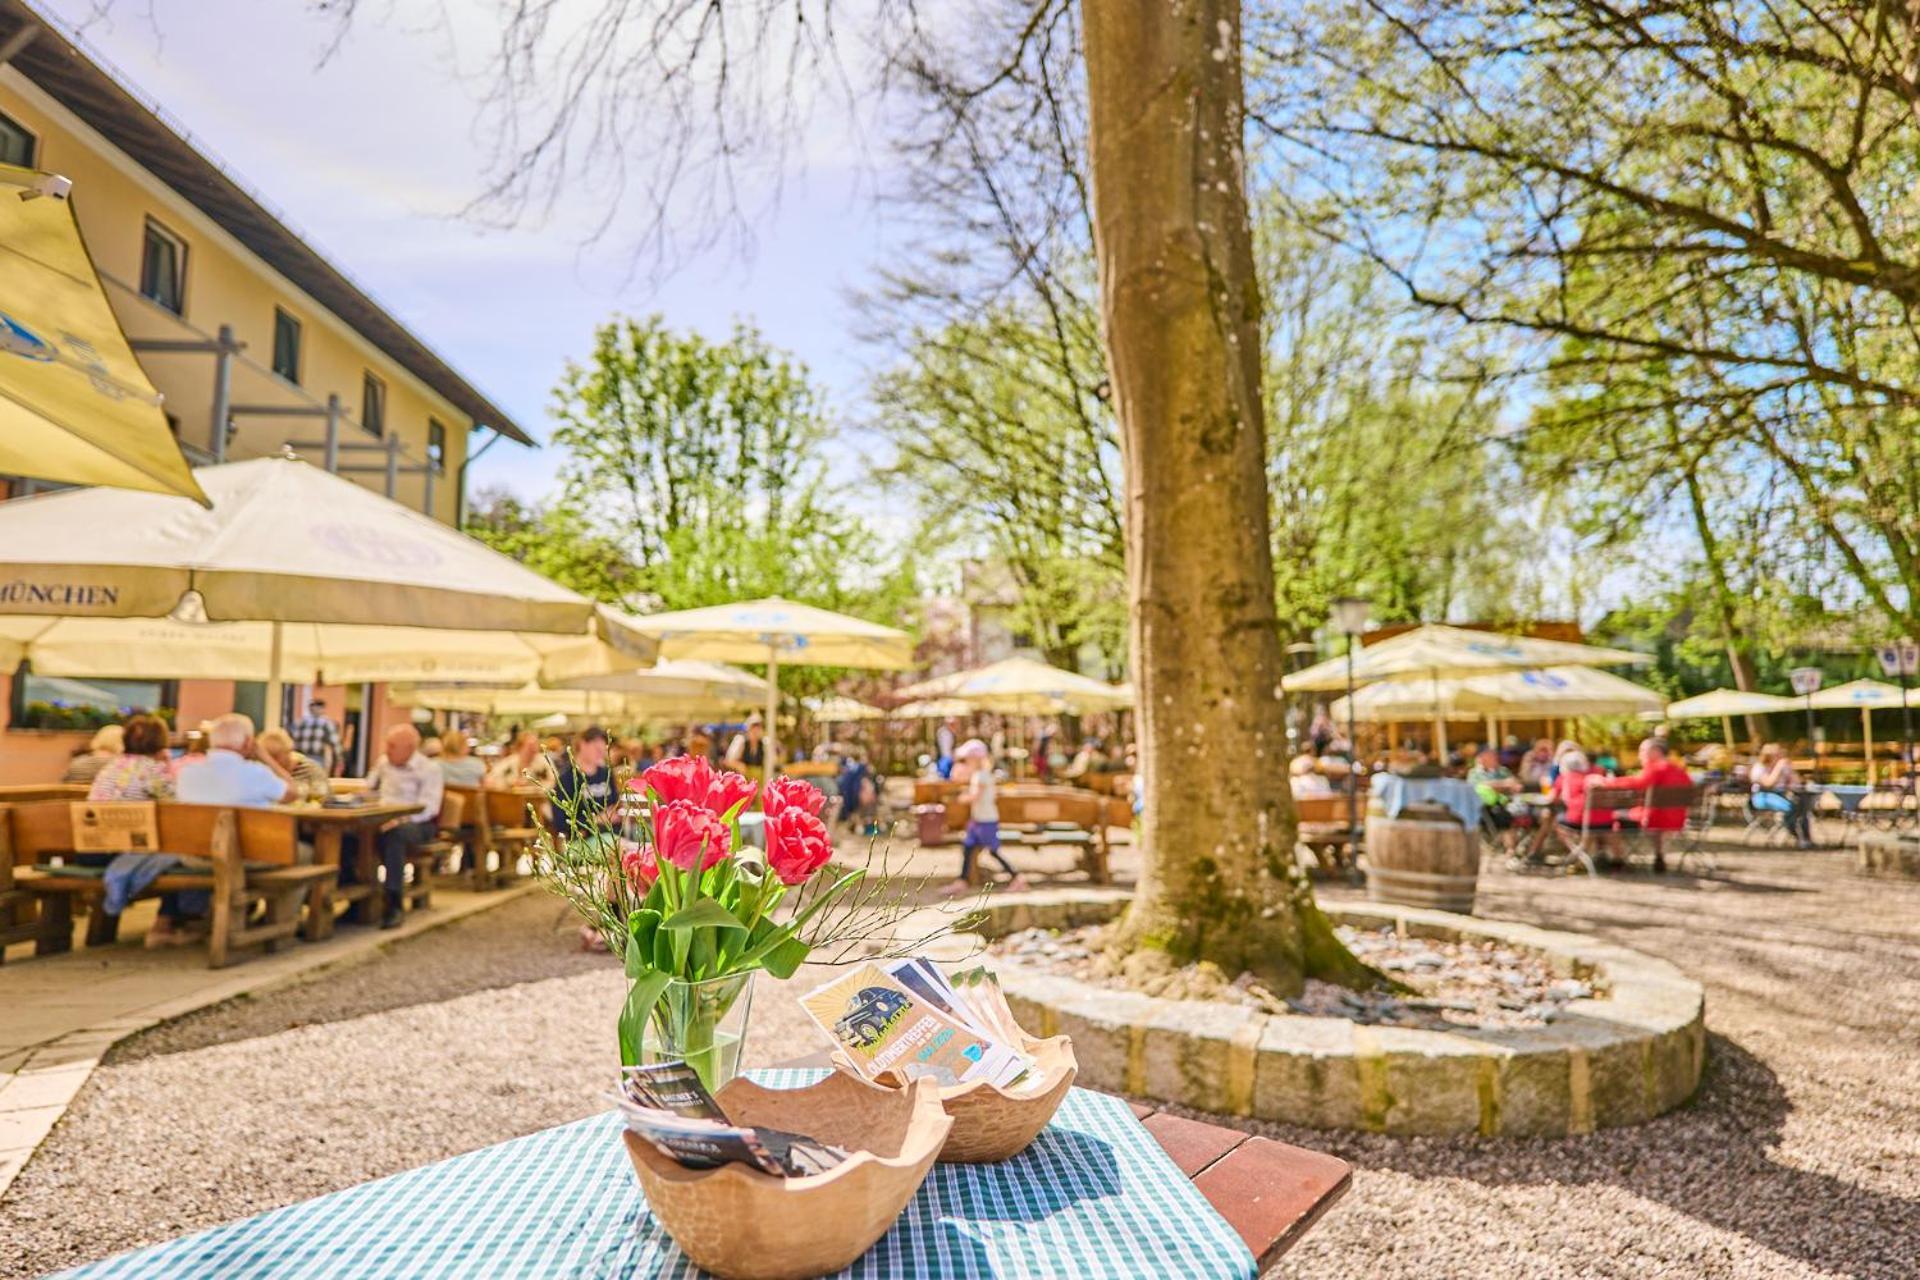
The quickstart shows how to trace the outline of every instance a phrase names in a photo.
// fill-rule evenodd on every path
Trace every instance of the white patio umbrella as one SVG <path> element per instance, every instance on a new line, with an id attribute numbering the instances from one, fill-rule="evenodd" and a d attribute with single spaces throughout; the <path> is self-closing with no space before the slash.
<path id="1" fill-rule="evenodd" d="M 1132 704 L 1130 693 L 1115 686 L 1029 658 L 1015 656 L 966 673 L 943 696 L 966 704 L 976 710 L 1018 715 L 1081 714 L 1124 709 Z"/>
<path id="2" fill-rule="evenodd" d="M 644 617 L 633 620 L 636 629 L 658 640 L 662 657 L 767 663 L 766 748 L 764 776 L 771 779 L 777 754 L 778 673 L 782 663 L 861 668 L 898 669 L 912 665 L 912 639 L 903 631 L 775 597 Z"/>
<path id="3" fill-rule="evenodd" d="M 431 709 L 525 715 L 556 711 L 583 716 L 599 714 L 656 720 L 681 716 L 722 715 L 757 705 L 765 699 L 766 682 L 748 672 L 724 664 L 684 660 L 663 660 L 651 668 L 599 677 L 606 684 L 590 688 L 535 683 L 516 688 L 479 687 L 469 684 L 417 684 L 395 687 L 391 692 L 395 701 Z"/>
<path id="4" fill-rule="evenodd" d="M 881 709 L 848 697 L 838 695 L 806 700 L 807 709 L 816 721 L 825 724 L 867 722 L 887 719 L 889 715 Z"/>
<path id="5" fill-rule="evenodd" d="M 178 497 L 104 489 L 59 491 L 0 506 L 0 614 L 63 619 L 173 619 L 265 625 L 269 724 L 277 719 L 287 659 L 287 624 L 409 629 L 416 651 L 436 653 L 446 632 L 508 632 L 606 642 L 637 666 L 650 660 L 656 645 L 612 613 L 447 526 L 338 476 L 288 456 L 200 468 L 194 476 L 213 502 L 205 511 Z M 120 674 L 137 675 L 142 652 L 126 645 Z M 30 639 L 53 640 L 42 628 Z"/>
<path id="6" fill-rule="evenodd" d="M 1794 699 L 1758 692 L 1721 688 L 1704 694 L 1670 703 L 1666 709 L 1667 720 L 1720 718 L 1725 745 L 1732 751 L 1735 742 L 1731 721 L 1734 716 L 1760 715 L 1800 709 L 1802 704 Z"/>
<path id="7" fill-rule="evenodd" d="M 1650 655 L 1617 649 L 1429 624 L 1417 627 L 1354 653 L 1350 675 L 1345 654 L 1283 677 L 1282 689 L 1287 692 L 1344 691 L 1350 681 L 1358 687 L 1385 680 L 1408 681 L 1424 679 L 1431 682 L 1430 703 L 1438 703 L 1438 683 L 1444 679 L 1571 666 L 1609 666 L 1652 662 Z M 1435 717 L 1436 748 L 1445 751 L 1445 721 Z"/>
<path id="8" fill-rule="evenodd" d="M 1868 783 L 1876 781 L 1877 771 L 1873 756 L 1873 741 L 1871 715 L 1872 710 L 1902 707 L 1903 693 L 1899 686 L 1869 679 L 1861 679 L 1815 692 L 1810 698 L 1791 700 L 1802 706 L 1808 705 L 1817 710 L 1860 710 Z"/>
<path id="9" fill-rule="evenodd" d="M 958 718 L 972 714 L 976 710 L 971 704 L 957 699 L 947 698 L 931 698 L 904 703 L 888 713 L 889 718 L 897 720 Z"/>

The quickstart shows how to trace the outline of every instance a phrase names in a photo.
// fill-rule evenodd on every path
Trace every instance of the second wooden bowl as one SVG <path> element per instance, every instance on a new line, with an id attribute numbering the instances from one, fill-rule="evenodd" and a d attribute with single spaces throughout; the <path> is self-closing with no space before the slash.
<path id="1" fill-rule="evenodd" d="M 729 1083 L 716 1096 L 730 1118 L 741 1125 L 763 1125 L 808 1135 L 851 1152 L 849 1160 L 820 1175 L 780 1179 L 736 1163 L 709 1170 L 689 1170 L 628 1131 L 622 1135 L 650 1209 L 670 1236 L 696 1265 L 726 1280 L 802 1280 L 839 1271 L 861 1256 L 888 1231 L 921 1185 L 954 1124 L 942 1111 L 936 1086 L 925 1080 L 906 1090 L 881 1090 L 835 1072 L 816 1084 L 795 1090 L 766 1089 L 742 1077 Z"/>
<path id="2" fill-rule="evenodd" d="M 988 1163 L 1006 1160 L 1025 1150 L 1049 1123 L 1077 1077 L 1077 1064 L 1069 1036 L 1057 1036 L 1044 1040 L 1026 1039 L 1022 1048 L 1035 1059 L 1034 1073 L 1008 1090 L 981 1081 L 938 1090 L 940 1103 L 954 1124 L 938 1159 L 950 1163 Z M 834 1062 L 841 1073 L 866 1084 L 843 1054 L 835 1053 Z M 870 1088 L 882 1089 L 886 1086 L 868 1084 Z"/>

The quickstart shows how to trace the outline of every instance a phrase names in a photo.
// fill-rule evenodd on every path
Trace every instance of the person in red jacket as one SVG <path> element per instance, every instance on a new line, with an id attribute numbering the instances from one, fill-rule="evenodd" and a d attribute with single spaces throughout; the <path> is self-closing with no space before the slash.
<path id="1" fill-rule="evenodd" d="M 1641 742 L 1638 749 L 1640 772 L 1608 781 L 1607 786 L 1644 792 L 1660 788 L 1686 788 L 1692 785 L 1692 777 L 1683 766 L 1672 759 L 1665 744 L 1657 739 L 1650 738 Z M 1686 807 L 1648 807 L 1643 804 L 1629 809 L 1620 824 L 1623 829 L 1641 829 L 1652 833 L 1654 852 L 1654 871 L 1666 871 L 1663 845 L 1664 833 L 1684 830 L 1687 818 Z"/>

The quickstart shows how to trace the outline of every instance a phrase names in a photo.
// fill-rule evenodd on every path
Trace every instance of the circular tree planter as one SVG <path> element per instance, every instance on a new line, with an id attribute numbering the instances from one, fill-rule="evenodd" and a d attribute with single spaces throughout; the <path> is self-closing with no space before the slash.
<path id="1" fill-rule="evenodd" d="M 1416 908 L 1343 904 L 1322 908 L 1333 921 L 1365 928 L 1392 926 L 1409 936 L 1441 940 L 1488 939 L 1546 956 L 1557 974 L 1589 981 L 1607 997 L 1571 1001 L 1555 1022 L 1533 1028 L 1439 1031 L 1365 1025 L 1337 1018 L 1269 1014 L 1233 1004 L 1159 998 L 1006 965 L 996 966 L 1014 1013 L 1036 1036 L 1071 1035 L 1083 1084 L 1217 1112 L 1308 1126 L 1415 1135 L 1559 1136 L 1645 1121 L 1685 1102 L 1698 1086 L 1704 1058 L 1704 991 L 1667 962 L 1585 936 Z M 1071 928 L 1114 918 L 1128 901 L 1123 891 L 1046 891 L 990 901 L 977 931 L 988 939 L 1030 928 Z"/>

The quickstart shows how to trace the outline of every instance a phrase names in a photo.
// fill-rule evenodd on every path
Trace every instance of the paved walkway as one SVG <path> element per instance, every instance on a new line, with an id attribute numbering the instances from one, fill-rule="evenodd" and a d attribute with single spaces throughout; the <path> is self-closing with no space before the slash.
<path id="1" fill-rule="evenodd" d="M 134 904 L 122 920 L 124 942 L 45 958 L 33 958 L 31 944 L 9 948 L 0 973 L 0 1060 L 0 1195 L 4 1193 L 116 1041 L 159 1023 L 240 995 L 264 992 L 326 968 L 354 964 L 377 956 L 385 946 L 503 903 L 537 887 L 531 883 L 483 895 L 436 887 L 432 909 L 409 914 L 401 928 L 388 931 L 342 924 L 331 938 L 319 943 L 298 943 L 271 956 L 249 947 L 236 962 L 219 971 L 207 967 L 204 947 L 182 947 L 150 951 L 140 945 L 157 907 L 154 900 Z"/>

